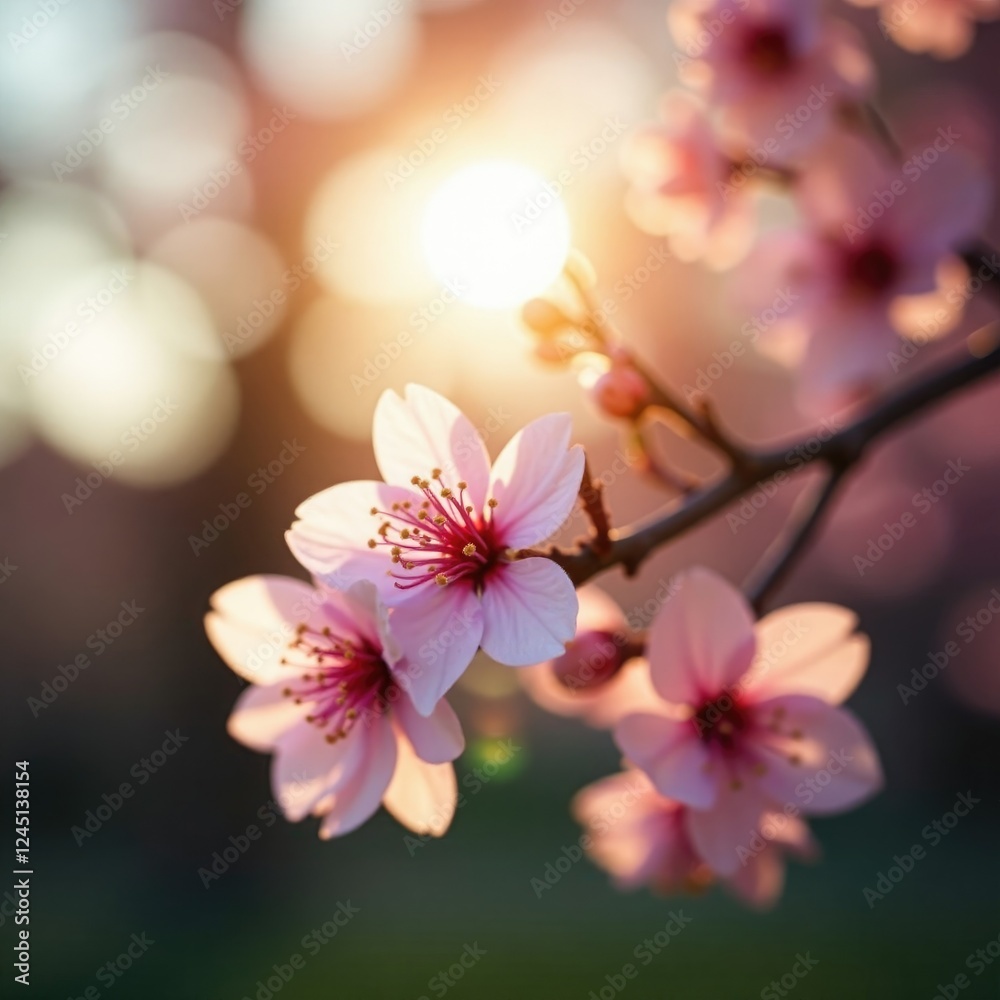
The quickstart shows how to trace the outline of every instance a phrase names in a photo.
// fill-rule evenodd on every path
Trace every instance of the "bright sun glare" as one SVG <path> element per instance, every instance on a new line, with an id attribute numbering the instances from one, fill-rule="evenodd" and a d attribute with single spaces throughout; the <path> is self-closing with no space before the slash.
<path id="1" fill-rule="evenodd" d="M 423 251 L 434 276 L 469 304 L 489 308 L 518 306 L 546 288 L 560 273 L 570 247 L 570 225 L 564 204 L 540 174 L 518 163 L 498 160 L 473 164 L 452 175 L 437 190 L 426 207 L 421 233 Z"/>

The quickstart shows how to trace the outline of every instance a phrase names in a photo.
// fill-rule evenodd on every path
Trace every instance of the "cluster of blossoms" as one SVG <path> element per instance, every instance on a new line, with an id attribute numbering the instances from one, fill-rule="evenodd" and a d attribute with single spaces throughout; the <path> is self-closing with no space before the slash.
<path id="1" fill-rule="evenodd" d="M 738 267 L 734 283 L 741 305 L 759 315 L 781 291 L 790 307 L 764 331 L 758 345 L 773 357 L 799 370 L 800 401 L 810 410 L 836 408 L 885 383 L 893 372 L 889 360 L 901 336 L 929 340 L 928 319 L 939 310 L 958 251 L 971 246 L 990 207 L 991 187 L 979 137 L 957 105 L 933 128 L 914 129 L 903 145 L 885 131 L 867 104 L 876 78 L 864 44 L 849 25 L 829 15 L 822 0 L 675 0 L 669 11 L 669 26 L 678 49 L 679 76 L 687 87 L 664 97 L 661 123 L 641 130 L 634 138 L 626 158 L 631 215 L 643 229 L 669 238 L 672 249 L 682 260 L 701 260 L 716 268 Z M 972 21 L 1000 15 L 1000 4 L 991 0 L 927 0 L 905 4 L 891 0 L 882 4 L 882 23 L 906 46 L 952 54 L 968 45 Z M 788 193 L 799 223 L 755 242 L 757 196 L 770 185 Z M 958 315 L 936 323 L 934 336 L 956 326 Z"/>
<path id="2" fill-rule="evenodd" d="M 425 388 L 410 385 L 404 399 L 389 391 L 377 407 L 373 436 L 376 458 L 385 482 L 349 482 L 305 500 L 288 535 L 289 547 L 313 576 L 313 585 L 283 577 L 251 576 L 216 592 L 205 625 L 212 643 L 233 670 L 252 683 L 231 714 L 229 733 L 253 749 L 273 753 L 273 788 L 289 820 L 319 815 L 323 838 L 348 833 L 383 805 L 416 833 L 443 833 L 458 795 L 452 762 L 464 749 L 461 727 L 445 696 L 481 649 L 502 664 L 524 668 L 525 686 L 541 704 L 610 729 L 633 772 L 582 791 L 575 808 L 583 823 L 595 824 L 621 781 L 648 781 L 648 791 L 619 823 L 594 840 L 594 856 L 623 882 L 684 889 L 718 876 L 754 902 L 770 902 L 779 890 L 784 852 L 809 856 L 813 845 L 800 813 L 840 811 L 866 799 L 881 783 L 876 753 L 860 726 L 837 705 L 863 675 L 869 651 L 849 612 L 822 604 L 788 608 L 757 623 L 740 592 L 704 569 L 680 575 L 647 635 L 628 632 L 618 606 L 594 586 L 577 593 L 565 570 L 535 550 L 571 516 L 582 484 L 585 461 L 565 415 L 544 416 L 517 433 L 491 467 L 478 432 L 451 403 Z M 833 762 L 837 776 L 806 802 L 799 787 Z M 763 848 L 754 843 L 778 816 L 781 827 Z"/>
<path id="3" fill-rule="evenodd" d="M 381 481 L 341 482 L 303 502 L 286 540 L 313 582 L 261 575 L 232 583 L 215 593 L 205 625 L 214 647 L 249 686 L 229 719 L 230 734 L 253 749 L 273 754 L 273 789 L 290 821 L 317 815 L 323 838 L 348 833 L 384 807 L 417 834 L 443 834 L 458 802 L 453 762 L 465 748 L 461 725 L 445 697 L 480 652 L 518 671 L 526 691 L 540 706 L 607 732 L 621 753 L 623 771 L 580 791 L 573 805 L 593 858 L 623 887 L 646 885 L 667 893 L 720 883 L 752 906 L 767 907 L 781 892 L 786 858 L 810 859 L 818 852 L 806 818 L 854 808 L 878 791 L 883 779 L 877 752 L 862 725 L 842 706 L 866 673 L 870 647 L 851 611 L 829 604 L 795 604 L 759 618 L 742 592 L 706 568 L 679 573 L 643 623 L 629 622 L 607 594 L 583 581 L 616 564 L 634 572 L 645 553 L 609 555 L 618 541 L 566 414 L 545 415 L 517 433 L 493 462 L 471 420 L 427 387 L 409 386 L 403 396 L 386 391 L 376 407 L 372 439 Z M 806 399 L 853 397 L 879 383 L 887 349 L 901 331 L 899 301 L 935 292 L 941 270 L 975 234 L 990 197 L 978 146 L 939 128 L 931 155 L 873 139 L 865 103 L 874 86 L 873 68 L 857 35 L 816 0 L 675 0 L 668 13 L 687 89 L 666 96 L 661 125 L 641 131 L 632 143 L 630 211 L 643 226 L 668 236 L 679 257 L 740 268 L 738 286 L 753 291 L 787 288 L 788 313 L 762 340 L 800 365 Z M 589 295 L 595 276 L 574 256 L 565 269 L 583 313 L 540 299 L 526 306 L 524 321 L 538 335 L 537 356 L 560 364 L 585 353 L 602 364 L 589 393 L 603 415 L 628 423 L 640 441 L 645 413 L 666 410 L 729 461 L 743 489 L 778 474 L 722 435 L 709 408 L 678 403 L 597 318 Z M 925 0 L 903 26 L 896 1 L 883 3 L 882 17 L 903 44 L 950 54 L 966 44 L 969 21 L 996 13 L 993 2 Z M 754 242 L 756 190 L 763 179 L 784 185 L 798 210 L 799 225 Z M 594 530 L 580 554 L 594 558 L 585 572 L 569 573 L 572 557 L 546 546 L 580 503 Z M 648 449 L 639 457 L 683 500 L 693 484 L 655 463 Z M 948 25 L 949 43 L 928 41 L 927 26 Z M 831 459 L 832 488 L 846 469 L 842 454 Z"/>

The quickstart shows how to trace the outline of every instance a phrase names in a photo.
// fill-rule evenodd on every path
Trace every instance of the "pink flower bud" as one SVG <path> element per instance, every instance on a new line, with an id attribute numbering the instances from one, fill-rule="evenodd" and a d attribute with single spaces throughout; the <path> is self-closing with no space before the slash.
<path id="1" fill-rule="evenodd" d="M 629 363 L 614 362 L 610 369 L 599 377 L 590 390 L 590 396 L 595 406 L 604 414 L 613 418 L 629 419 L 635 416 L 647 403 L 649 396 L 649 387 L 645 378 Z"/>
<path id="2" fill-rule="evenodd" d="M 566 652 L 552 662 L 553 675 L 563 685 L 572 690 L 582 690 L 595 688 L 609 681 L 620 669 L 628 657 L 627 645 L 612 633 L 603 631 L 587 631 L 581 633 L 567 645 Z"/>

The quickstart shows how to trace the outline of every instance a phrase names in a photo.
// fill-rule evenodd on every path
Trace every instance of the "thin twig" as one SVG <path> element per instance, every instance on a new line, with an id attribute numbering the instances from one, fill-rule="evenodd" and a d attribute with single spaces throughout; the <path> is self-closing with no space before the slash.
<path id="1" fill-rule="evenodd" d="M 944 371 L 934 373 L 890 395 L 847 427 L 822 441 L 814 436 L 807 436 L 776 450 L 753 455 L 751 464 L 734 468 L 714 482 L 694 491 L 655 520 L 613 533 L 608 550 L 599 552 L 587 543 L 571 553 L 553 549 L 548 555 L 563 567 L 577 586 L 605 570 L 620 565 L 628 575 L 633 575 L 645 559 L 667 542 L 710 517 L 760 484 L 771 480 L 780 473 L 793 473 L 818 460 L 848 471 L 857 463 L 872 442 L 905 420 L 916 415 L 956 391 L 1000 370 L 1000 342 L 997 338 L 998 325 L 991 328 L 992 344 L 979 356 L 967 357 Z"/>
<path id="2" fill-rule="evenodd" d="M 805 550 L 817 531 L 830 504 L 848 470 L 848 465 L 833 468 L 815 495 L 802 497 L 784 531 L 765 552 L 760 562 L 743 587 L 753 607 L 759 614 L 768 598 L 786 577 Z"/>

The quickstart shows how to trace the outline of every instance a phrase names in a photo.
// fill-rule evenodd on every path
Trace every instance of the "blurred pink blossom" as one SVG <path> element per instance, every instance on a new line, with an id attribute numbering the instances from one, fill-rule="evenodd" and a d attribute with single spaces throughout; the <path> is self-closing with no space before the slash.
<path id="1" fill-rule="evenodd" d="M 418 714 L 408 692 L 413 669 L 392 637 L 388 614 L 370 583 L 359 583 L 343 594 L 318 583 L 315 588 L 299 580 L 276 576 L 254 576 L 235 581 L 215 592 L 204 626 L 217 652 L 236 673 L 253 684 L 239 698 L 227 724 L 231 736 L 253 749 L 273 754 L 272 788 L 288 820 L 299 821 L 311 813 L 322 818 L 320 836 L 325 839 L 348 833 L 364 823 L 382 804 L 403 824 L 418 833 L 444 834 L 456 806 L 457 788 L 452 761 L 464 750 L 461 725 L 446 700 L 439 701 L 430 714 Z"/>
<path id="2" fill-rule="evenodd" d="M 887 380 L 894 373 L 893 356 L 899 345 L 895 321 L 907 331 L 934 330 L 938 336 L 955 324 L 928 327 L 912 309 L 898 312 L 900 300 L 916 307 L 919 297 L 936 291 L 955 252 L 978 234 L 991 204 L 991 186 L 981 159 L 969 153 L 946 128 L 940 129 L 934 144 L 908 157 L 901 165 L 892 163 L 866 142 L 845 133 L 832 138 L 808 161 L 795 191 L 803 228 L 775 231 L 762 238 L 741 267 L 737 291 L 748 303 L 771 302 L 776 290 L 783 290 L 789 303 L 786 313 L 760 338 L 762 347 L 791 365 L 800 364 L 800 394 L 810 408 L 841 405 Z M 926 306 L 933 309 L 938 299 L 932 296 Z"/>
<path id="3" fill-rule="evenodd" d="M 874 79 L 872 64 L 859 37 L 848 24 L 826 16 L 819 0 L 678 0 L 669 9 L 668 20 L 678 48 L 693 61 L 682 67 L 682 79 L 699 89 L 710 105 L 719 110 L 722 129 L 774 162 L 786 162 L 821 139 L 835 122 L 839 111 L 866 98 Z"/>
<path id="4" fill-rule="evenodd" d="M 678 721 L 652 703 L 647 711 L 624 717 L 615 728 L 615 741 L 628 760 L 645 771 L 661 794 L 691 807 L 688 827 L 695 849 L 719 876 L 730 877 L 740 869 L 739 849 L 764 813 L 792 806 L 804 813 L 819 814 L 843 811 L 869 798 L 883 784 L 878 755 L 862 725 L 847 711 L 837 707 L 858 685 L 868 664 L 869 646 L 865 637 L 854 634 L 857 618 L 847 610 L 826 604 L 794 605 L 769 614 L 755 625 L 752 611 L 741 593 L 716 574 L 698 567 L 680 576 L 676 593 L 651 626 L 648 649 L 651 681 L 660 699 L 670 707 L 684 706 L 687 717 Z M 818 793 L 805 797 L 801 790 L 810 778 L 821 783 Z"/>
<path id="5" fill-rule="evenodd" d="M 676 801 L 660 796 L 644 773 L 633 769 L 598 781 L 580 791 L 573 802 L 573 812 L 589 835 L 588 852 L 598 865 L 609 872 L 620 889 L 634 889 L 646 884 L 659 893 L 701 892 L 717 878 L 709 865 L 699 856 L 689 829 L 693 811 Z M 753 908 L 766 909 L 775 903 L 784 885 L 784 856 L 789 853 L 803 860 L 812 860 L 818 852 L 806 823 L 797 817 L 764 813 L 754 828 L 768 832 L 747 849 L 739 869 L 721 881 L 725 887 Z"/>
<path id="6" fill-rule="evenodd" d="M 930 54 L 942 59 L 951 59 L 963 55 L 973 43 L 975 21 L 991 21 L 1000 16 L 1000 0 L 884 0 L 849 0 L 856 5 L 863 7 L 879 6 L 879 26 L 883 34 L 909 51 Z"/>
<path id="7" fill-rule="evenodd" d="M 624 154 L 624 169 L 632 185 L 625 204 L 633 220 L 643 231 L 669 237 L 671 251 L 684 261 L 703 259 L 720 269 L 734 263 L 748 250 L 754 231 L 754 210 L 750 190 L 741 177 L 734 180 L 735 164 L 720 148 L 703 102 L 682 90 L 667 93 L 662 102 L 660 124 L 646 126 L 632 136 Z"/>
<path id="8" fill-rule="evenodd" d="M 287 539 L 294 554 L 311 571 L 333 585 L 370 578 L 384 601 L 394 606 L 393 627 L 417 671 L 409 691 L 419 712 L 428 715 L 467 667 L 478 648 L 505 665 L 526 666 L 560 654 L 574 634 L 578 605 L 575 589 L 566 573 L 549 558 L 517 556 L 551 536 L 571 514 L 581 486 L 584 462 L 582 447 L 570 447 L 571 421 L 567 414 L 546 415 L 515 434 L 492 466 L 480 433 L 453 404 L 429 389 L 410 384 L 403 399 L 390 390 L 381 397 L 374 416 L 373 441 L 377 464 L 386 482 L 361 481 L 338 484 L 303 502 Z"/>

